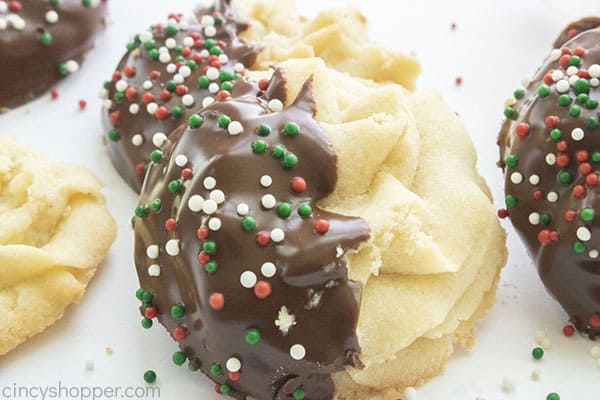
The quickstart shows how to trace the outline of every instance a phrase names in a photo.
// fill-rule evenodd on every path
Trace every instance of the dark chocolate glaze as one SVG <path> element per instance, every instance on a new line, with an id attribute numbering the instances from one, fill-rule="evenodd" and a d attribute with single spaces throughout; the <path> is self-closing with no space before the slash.
<path id="1" fill-rule="evenodd" d="M 510 218 L 536 262 L 539 273 L 546 287 L 568 313 L 573 324 L 592 338 L 600 335 L 600 259 L 597 254 L 600 249 L 600 195 L 597 176 L 600 172 L 600 152 L 600 135 L 598 126 L 600 92 L 599 81 L 589 76 L 590 71 L 597 76 L 600 62 L 600 30 L 589 30 L 567 42 L 562 57 L 560 51 L 555 51 L 538 71 L 525 91 L 516 94 L 523 97 L 507 108 L 508 115 L 499 137 L 501 159 L 500 164 L 505 173 L 505 188 Z M 573 78 L 572 84 L 565 87 L 565 95 L 573 98 L 570 106 L 561 106 L 556 81 L 561 73 L 552 78 L 552 71 L 560 71 L 568 78 L 568 67 L 560 65 L 567 63 L 579 64 L 570 72 L 578 72 L 582 78 Z M 589 104 L 584 105 L 585 95 L 577 100 L 577 96 L 588 92 Z M 549 94 L 545 97 L 537 93 L 541 85 L 542 94 L 547 87 Z M 580 54 L 580 58 L 574 58 L 572 53 Z M 516 167 L 514 157 L 519 158 Z M 578 108 L 580 115 L 574 116 Z"/>
<path id="2" fill-rule="evenodd" d="M 348 280 L 344 252 L 357 247 L 370 236 L 364 220 L 326 211 L 318 207 L 318 201 L 331 193 L 337 181 L 336 156 L 320 126 L 313 118 L 312 80 L 307 81 L 294 103 L 280 112 L 272 112 L 267 101 L 270 96 L 285 96 L 285 77 L 278 70 L 264 93 L 247 81 L 238 81 L 234 90 L 247 95 L 214 103 L 198 112 L 204 121 L 200 128 L 182 126 L 174 131 L 163 148 L 164 154 L 160 161 L 150 164 L 134 219 L 135 237 L 135 259 L 141 287 L 153 296 L 142 308 L 152 305 L 158 308 L 158 319 L 177 340 L 176 327 L 185 327 L 188 335 L 178 343 L 194 369 L 199 368 L 233 397 L 241 399 L 251 396 L 260 400 L 291 399 L 295 391 L 303 391 L 307 400 L 332 400 L 335 390 L 331 374 L 348 366 L 361 367 L 356 331 L 360 302 L 360 284 Z M 213 214 L 191 211 L 188 201 L 196 194 L 207 200 L 214 195 L 203 185 L 207 176 L 216 179 L 216 189 L 224 192 L 225 200 Z M 295 153 L 299 163 L 288 169 L 271 153 L 276 145 L 284 146 L 286 154 Z M 269 209 L 260 200 L 269 193 L 275 197 L 277 205 L 287 201 L 292 208 L 288 218 L 277 215 L 279 206 Z M 243 132 L 235 137 L 217 123 L 222 114 L 242 123 Z M 245 203 L 256 222 L 255 229 L 244 231 L 238 207 Z M 287 334 L 275 325 L 283 308 L 296 319 Z M 254 288 L 243 288 L 240 278 L 244 271 L 251 271 L 259 282 Z M 245 342 L 245 331 L 256 328 L 262 335 L 261 341 L 253 346 Z M 229 357 L 241 360 L 240 376 L 230 375 L 226 367 Z M 273 229 L 281 229 L 285 234 L 283 241 L 259 244 L 259 238 L 270 238 Z M 224 308 L 212 309 L 209 300 L 214 292 L 224 295 Z M 307 355 L 301 360 L 292 359 L 290 349 L 297 344 L 304 346 Z M 283 134 L 283 128 L 290 121 L 301 127 L 296 137 Z M 201 260 L 206 241 L 215 241 L 216 254 Z M 176 304 L 184 305 L 187 314 L 181 318 L 173 318 L 169 310 Z M 260 299 L 254 289 L 266 283 L 273 289 L 268 297 Z M 307 184 L 305 191 L 293 190 L 291 184 L 294 177 L 302 177 Z M 166 242 L 178 239 L 178 256 L 167 255 Z M 268 147 L 264 153 L 255 153 L 251 144 L 261 139 Z M 277 268 L 274 276 L 262 273 L 262 264 L 272 262 Z M 148 258 L 147 249 L 157 244 L 161 251 L 156 259 Z M 310 216 L 301 217 L 297 210 L 308 203 L 312 208 Z M 154 264 L 161 265 L 160 276 L 150 276 L 148 267 Z M 266 136 L 259 136 L 257 129 L 263 123 L 273 130 Z M 209 218 L 219 218 L 219 230 L 207 229 Z M 219 265 L 211 274 L 205 268 L 211 260 Z M 266 174 L 273 183 L 266 188 L 260 181 Z M 216 362 L 222 368 L 223 374 L 210 373 Z M 161 211 L 152 211 L 152 205 L 159 198 Z M 180 191 L 173 193 L 173 182 L 181 182 Z M 318 232 L 326 220 L 330 230 Z"/>
<path id="3" fill-rule="evenodd" d="M 176 32 L 168 32 L 169 23 L 152 25 L 152 38 L 142 44 L 139 35 L 129 45 L 129 50 L 120 61 L 108 87 L 107 97 L 110 101 L 110 107 L 103 112 L 103 124 L 108 134 L 108 153 L 116 169 L 134 190 L 139 191 L 144 175 L 144 167 L 147 163 L 149 154 L 154 148 L 152 141 L 155 133 L 163 133 L 167 135 L 184 121 L 193 112 L 202 107 L 203 100 L 207 97 L 215 97 L 217 93 L 211 93 L 208 88 L 199 86 L 199 78 L 206 75 L 206 69 L 211 66 L 229 72 L 212 81 L 220 85 L 224 82 L 233 81 L 236 63 L 248 66 L 254 65 L 258 50 L 243 43 L 238 37 L 238 33 L 244 31 L 248 25 L 240 21 L 227 0 L 219 0 L 212 9 L 199 11 L 197 19 L 174 15 L 170 16 L 172 26 L 177 28 Z M 177 92 L 174 86 L 168 87 L 168 82 L 174 82 L 175 75 L 180 75 L 179 70 L 168 72 L 168 65 L 172 63 L 182 66 L 192 61 L 191 73 L 179 84 L 186 92 Z M 159 59 L 153 59 L 151 52 L 166 46 L 167 39 L 174 39 L 176 47 L 168 50 L 170 61 L 164 62 Z M 216 40 L 223 54 L 227 56 L 227 62 L 216 61 L 217 54 L 210 54 L 206 39 Z M 216 32 L 214 36 L 206 36 L 201 17 L 214 16 Z M 166 115 L 147 112 L 147 103 L 154 103 L 158 107 L 165 107 Z M 135 90 L 135 95 L 126 96 L 127 91 L 123 90 L 119 95 L 116 84 L 121 81 L 130 91 Z M 191 95 L 194 100 L 193 104 L 185 106 L 182 99 L 185 94 Z M 170 114 L 174 107 L 180 107 L 182 112 L 178 115 Z M 144 84 L 147 80 L 152 83 L 151 89 L 145 89 Z M 140 109 L 134 114 L 129 110 L 132 105 Z M 150 94 L 154 96 L 153 101 L 143 97 Z M 150 77 L 152 71 L 156 71 L 160 76 Z M 131 74 L 131 67 L 135 72 Z"/>
<path id="4" fill-rule="evenodd" d="M 600 28 L 600 17 L 587 17 L 573 22 L 566 27 L 560 34 L 553 44 L 554 48 L 560 48 L 568 41 L 579 34 L 585 31 L 593 29 Z"/>
<path id="5" fill-rule="evenodd" d="M 82 0 L 61 0 L 55 6 L 47 0 L 19 0 L 20 10 L 11 12 L 10 4 L 2 1 L 5 11 L 0 11 L 0 25 L 5 28 L 0 30 L 0 54 L 2 58 L 0 65 L 0 112 L 22 105 L 45 92 L 64 76 L 69 75 L 64 64 L 73 60 L 78 66 L 83 60 L 85 55 L 93 46 L 93 36 L 104 23 L 106 7 L 105 1 L 100 2 L 96 1 L 88 6 L 83 5 Z M 46 15 L 50 10 L 58 13 L 58 21 L 48 22 Z M 51 35 L 51 42 L 43 45 L 41 38 L 43 34 Z M 18 19 L 17 23 L 10 22 Z"/>

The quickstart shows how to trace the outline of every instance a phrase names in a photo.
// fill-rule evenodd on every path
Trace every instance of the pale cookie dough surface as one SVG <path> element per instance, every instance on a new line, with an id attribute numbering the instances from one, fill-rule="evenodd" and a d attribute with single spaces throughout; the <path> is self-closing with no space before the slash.
<path id="1" fill-rule="evenodd" d="M 0 355 L 4 354 L 32 336 L 41 332 L 62 317 L 67 306 L 80 300 L 90 279 L 116 237 L 116 224 L 105 207 L 100 183 L 89 171 L 76 165 L 53 162 L 5 136 L 0 136 Z"/>
<path id="2" fill-rule="evenodd" d="M 415 82 L 420 71 L 420 65 L 414 58 L 397 51 L 383 48 L 369 41 L 369 25 L 367 19 L 355 8 L 340 9 L 323 11 L 311 19 L 302 18 L 298 13 L 295 0 L 234 0 L 233 3 L 240 17 L 250 23 L 250 28 L 240 35 L 243 39 L 262 48 L 256 63 L 252 68 L 256 70 L 265 70 L 278 63 L 289 59 L 318 57 L 323 59 L 328 66 L 351 75 L 379 82 L 395 82 L 411 90 L 415 88 Z"/>
<path id="3" fill-rule="evenodd" d="M 313 74 L 317 109 L 316 117 L 326 132 L 338 155 L 338 182 L 336 191 L 323 202 L 324 207 L 344 214 L 362 216 L 371 228 L 371 240 L 356 253 L 348 255 L 350 277 L 364 284 L 358 328 L 364 370 L 350 369 L 336 375 L 338 399 L 365 398 L 367 392 L 386 390 L 391 398 L 408 386 L 419 385 L 441 372 L 455 345 L 471 346 L 474 325 L 493 303 L 500 270 L 506 262 L 505 234 L 498 221 L 488 188 L 477 172 L 475 150 L 462 123 L 437 93 L 425 92 L 411 93 L 397 85 L 376 83 L 357 79 L 327 68 L 320 59 L 289 60 L 279 65 L 289 78 L 288 101 L 293 100 L 305 79 Z"/>

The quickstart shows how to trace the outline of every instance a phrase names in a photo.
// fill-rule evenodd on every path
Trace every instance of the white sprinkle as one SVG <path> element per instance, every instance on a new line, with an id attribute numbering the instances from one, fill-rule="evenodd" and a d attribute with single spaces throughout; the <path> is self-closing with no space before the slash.
<path id="1" fill-rule="evenodd" d="M 167 65 L 166 70 L 168 73 L 173 74 L 177 71 L 177 67 L 176 64 L 172 63 L 171 63 Z"/>
<path id="2" fill-rule="evenodd" d="M 182 98 L 182 103 L 185 107 L 189 107 L 193 105 L 195 101 L 193 95 L 189 94 L 185 94 Z"/>
<path id="3" fill-rule="evenodd" d="M 180 74 L 178 73 L 173 76 L 173 81 L 178 84 L 180 84 L 184 82 L 184 77 Z"/>
<path id="4" fill-rule="evenodd" d="M 59 16 L 57 12 L 53 10 L 49 10 L 51 11 L 46 12 L 45 17 L 46 22 L 50 23 L 48 24 L 53 24 L 57 22 L 58 22 Z"/>
<path id="5" fill-rule="evenodd" d="M 540 222 L 540 214 L 534 212 L 529 215 L 529 220 L 530 224 L 534 225 L 538 225 Z"/>
<path id="6" fill-rule="evenodd" d="M 283 103 L 278 99 L 271 99 L 268 104 L 268 108 L 273 112 L 280 112 L 283 108 Z"/>
<path id="7" fill-rule="evenodd" d="M 588 68 L 588 72 L 591 78 L 600 78 L 600 65 L 598 64 L 593 64 Z"/>
<path id="8" fill-rule="evenodd" d="M 205 15 L 201 18 L 200 22 L 203 27 L 213 26 L 215 22 L 213 17 L 209 15 Z"/>
<path id="9" fill-rule="evenodd" d="M 146 252 L 147 257 L 151 259 L 157 259 L 159 255 L 159 246 L 155 244 L 147 247 Z"/>
<path id="10" fill-rule="evenodd" d="M 556 70 L 552 73 L 551 77 L 552 76 L 553 81 L 555 81 L 555 82 L 560 80 L 564 77 L 564 73 L 560 70 Z"/>
<path id="11" fill-rule="evenodd" d="M 7 27 L 7 23 L 5 19 L 1 17 L 0 18 L 0 30 L 5 30 Z M 7 3 L 0 2 L 0 4 L 5 4 Z"/>
<path id="12" fill-rule="evenodd" d="M 570 85 L 573 86 L 577 83 L 576 82 L 580 80 L 580 79 L 578 75 L 574 75 L 570 77 L 569 80 Z"/>
<path id="13" fill-rule="evenodd" d="M 207 70 L 206 75 L 207 76 L 209 80 L 215 80 L 219 78 L 219 70 L 213 67 L 212 67 Z"/>
<path id="14" fill-rule="evenodd" d="M 142 135 L 141 134 L 137 134 L 133 136 L 131 140 L 132 144 L 137 147 L 141 146 L 144 142 L 144 139 Z"/>
<path id="15" fill-rule="evenodd" d="M 555 192 L 549 192 L 547 195 L 547 200 L 552 203 L 554 203 L 558 201 L 558 194 Z"/>
<path id="16" fill-rule="evenodd" d="M 227 360 L 226 365 L 227 370 L 231 372 L 238 372 L 241 368 L 241 362 L 238 358 L 232 357 Z"/>
<path id="17" fill-rule="evenodd" d="M 599 251 L 595 249 L 591 249 L 593 250 L 590 250 L 588 254 L 589 254 L 589 257 L 594 259 L 599 257 Z"/>
<path id="18" fill-rule="evenodd" d="M 207 107 L 216 101 L 215 100 L 215 99 L 209 96 L 207 97 L 205 97 L 202 102 L 202 107 Z"/>
<path id="19" fill-rule="evenodd" d="M 416 400 L 417 396 L 417 392 L 415 388 L 413 387 L 407 387 L 404 392 L 404 396 L 403 399 L 406 400 Z"/>
<path id="20" fill-rule="evenodd" d="M 26 24 L 25 20 L 20 17 L 16 15 L 14 15 L 14 17 L 10 19 L 10 21 L 14 29 L 21 31 L 25 29 L 26 25 Z"/>
<path id="21" fill-rule="evenodd" d="M 257 276 L 251 271 L 244 271 L 240 276 L 240 283 L 243 287 L 248 289 L 252 288 L 256 285 L 257 281 Z"/>
<path id="22" fill-rule="evenodd" d="M 160 276 L 161 270 L 160 266 L 157 264 L 153 264 L 148 267 L 148 275 L 154 277 L 156 277 Z"/>
<path id="23" fill-rule="evenodd" d="M 578 67 L 574 66 L 569 66 L 566 71 L 567 75 L 570 76 L 576 76 L 576 75 L 578 71 Z M 579 77 L 576 78 L 579 79 Z"/>
<path id="24" fill-rule="evenodd" d="M 85 369 L 86 371 L 90 371 L 94 370 L 95 365 L 93 360 L 86 360 L 85 363 Z"/>
<path id="25" fill-rule="evenodd" d="M 261 274 L 267 278 L 271 278 L 276 274 L 277 270 L 277 269 L 274 263 L 270 262 L 264 262 L 261 267 Z"/>
<path id="26" fill-rule="evenodd" d="M 166 46 L 162 46 L 157 50 L 159 50 L 159 54 L 163 54 L 165 53 L 169 54 L 169 50 Z"/>
<path id="27" fill-rule="evenodd" d="M 153 34 L 149 31 L 144 31 L 140 33 L 139 36 L 141 42 L 144 43 L 152 39 L 153 38 Z"/>
<path id="28" fill-rule="evenodd" d="M 276 199 L 273 195 L 269 194 L 265 194 L 267 195 L 262 196 L 261 201 L 262 206 L 267 209 L 271 209 L 275 207 L 276 205 Z"/>
<path id="29" fill-rule="evenodd" d="M 214 37 L 216 34 L 216 28 L 213 26 L 209 26 L 205 28 L 204 31 L 205 36 L 211 38 L 209 37 Z"/>
<path id="30" fill-rule="evenodd" d="M 514 392 L 516 386 L 515 383 L 514 379 L 505 376 L 503 379 L 502 386 L 502 390 L 507 393 L 510 392 Z"/>
<path id="31" fill-rule="evenodd" d="M 519 172 L 515 172 L 511 174 L 511 182 L 514 184 L 518 184 L 522 183 L 523 179 L 523 176 Z"/>
<path id="32" fill-rule="evenodd" d="M 149 114 L 153 115 L 156 111 L 158 109 L 158 105 L 154 102 L 150 102 L 152 103 L 147 104 L 146 109 Z"/>
<path id="33" fill-rule="evenodd" d="M 306 352 L 305 347 L 299 344 L 294 344 L 290 349 L 290 356 L 295 360 L 302 360 L 306 356 Z"/>
<path id="34" fill-rule="evenodd" d="M 554 61 L 558 60 L 561 57 L 562 53 L 560 49 L 555 49 L 553 50 L 552 50 L 549 56 L 550 59 Z"/>
<path id="35" fill-rule="evenodd" d="M 199 212 L 203 209 L 204 201 L 203 197 L 199 195 L 194 195 L 189 198 L 188 203 L 188 208 L 193 212 Z"/>
<path id="36" fill-rule="evenodd" d="M 214 213 L 216 212 L 218 208 L 218 203 L 211 199 L 208 199 L 203 203 L 202 210 L 205 213 L 209 215 Z"/>
<path id="37" fill-rule="evenodd" d="M 177 43 L 175 39 L 173 38 L 168 38 L 165 42 L 165 46 L 170 49 L 174 49 L 177 45 Z"/>
<path id="38" fill-rule="evenodd" d="M 186 156 L 182 154 L 178 155 L 177 155 L 175 159 L 175 162 L 178 167 L 183 167 L 187 164 L 188 160 Z"/>
<path id="39" fill-rule="evenodd" d="M 206 49 L 202 49 L 204 50 L 201 50 L 200 55 L 201 55 L 203 59 L 204 57 L 205 59 L 209 57 L 210 56 L 210 52 Z"/>
<path id="40" fill-rule="evenodd" d="M 109 109 L 111 108 L 113 103 L 112 102 L 110 99 L 106 99 L 105 101 L 104 99 L 103 106 L 104 108 Z"/>
<path id="41" fill-rule="evenodd" d="M 216 189 L 211 192 L 209 197 L 218 204 L 222 204 L 225 200 L 225 195 L 222 190 Z"/>
<path id="42" fill-rule="evenodd" d="M 540 180 L 540 178 L 539 176 L 534 174 L 535 175 L 530 176 L 529 181 L 531 185 L 535 185 L 539 184 Z"/>
<path id="43" fill-rule="evenodd" d="M 223 65 L 227 63 L 228 63 L 229 59 L 227 55 L 224 53 L 223 53 L 218 56 L 218 58 L 219 62 Z"/>
<path id="44" fill-rule="evenodd" d="M 132 103 L 129 107 L 129 112 L 134 115 L 136 115 L 139 111 L 140 106 L 136 103 Z"/>
<path id="45" fill-rule="evenodd" d="M 591 238 L 591 233 L 589 229 L 585 227 L 579 227 L 576 232 L 576 235 L 578 239 L 585 242 L 585 241 L 589 241 Z"/>
<path id="46" fill-rule="evenodd" d="M 179 240 L 175 239 L 172 239 L 166 242 L 165 248 L 167 253 L 168 254 L 172 256 L 177 256 L 180 252 L 179 244 Z"/>
<path id="47" fill-rule="evenodd" d="M 217 93 L 220 89 L 220 85 L 214 82 L 212 83 L 210 83 L 208 89 L 210 93 Z"/>
<path id="48" fill-rule="evenodd" d="M 149 80 L 145 80 L 143 84 L 143 88 L 146 90 L 148 90 L 152 89 L 153 85 L 153 83 Z"/>
<path id="49" fill-rule="evenodd" d="M 154 135 L 152 141 L 155 147 L 160 147 L 166 142 L 167 138 L 167 136 L 163 133 L 159 132 L 155 134 Z"/>
<path id="50" fill-rule="evenodd" d="M 210 175 L 203 180 L 203 185 L 205 189 L 210 190 L 214 189 L 216 186 L 216 179 Z"/>
<path id="51" fill-rule="evenodd" d="M 187 65 L 183 65 L 178 71 L 181 76 L 185 78 L 189 77 L 191 74 L 191 70 Z"/>
<path id="52" fill-rule="evenodd" d="M 590 81 L 590 85 L 595 88 L 599 86 L 600 86 L 600 79 L 598 78 L 591 78 Z"/>
<path id="53" fill-rule="evenodd" d="M 236 63 L 234 66 L 234 71 L 239 72 L 243 71 L 245 68 L 244 64 L 240 63 Z"/>
<path id="54" fill-rule="evenodd" d="M 232 121 L 228 126 L 228 130 L 229 134 L 234 136 L 237 135 L 241 134 L 243 132 L 243 128 L 242 124 L 238 121 Z"/>
<path id="55" fill-rule="evenodd" d="M 79 70 L 79 65 L 76 61 L 72 60 L 70 60 L 66 62 L 66 64 L 67 70 L 71 73 L 73 73 Z"/>
<path id="56" fill-rule="evenodd" d="M 552 348 L 552 343 L 550 339 L 548 338 L 546 338 L 542 340 L 540 344 L 543 349 L 548 350 Z"/>
<path id="57" fill-rule="evenodd" d="M 194 39 L 191 37 L 188 36 L 184 38 L 182 42 L 184 46 L 188 47 L 192 47 L 194 44 Z"/>
<path id="58" fill-rule="evenodd" d="M 238 214 L 238 215 L 243 216 L 247 215 L 249 211 L 249 208 L 247 204 L 243 203 L 242 203 L 237 206 L 236 210 Z"/>
<path id="59" fill-rule="evenodd" d="M 568 81 L 564 79 L 562 79 L 556 83 L 556 88 L 558 92 L 563 93 L 569 91 L 570 87 L 570 85 Z"/>
<path id="60" fill-rule="evenodd" d="M 276 228 L 272 230 L 270 235 L 272 240 L 277 243 L 282 242 L 285 238 L 285 234 L 283 230 L 279 228 Z"/>
<path id="61" fill-rule="evenodd" d="M 167 52 L 163 52 L 159 54 L 159 61 L 164 64 L 166 64 L 170 62 L 171 61 L 171 57 L 169 53 Z"/>
<path id="62" fill-rule="evenodd" d="M 208 225 L 209 229 L 213 231 L 219 231 L 222 225 L 221 219 L 217 218 L 218 217 L 214 217 L 209 220 Z"/>
<path id="63" fill-rule="evenodd" d="M 554 165 L 556 162 L 556 158 L 555 154 L 551 153 L 548 153 L 545 158 L 546 163 L 549 165 Z"/>
<path id="64" fill-rule="evenodd" d="M 8 9 L 8 4 L 5 2 L 0 2 L 0 12 L 6 12 Z"/>
<path id="65" fill-rule="evenodd" d="M 579 128 L 576 128 L 572 130 L 571 135 L 572 139 L 576 141 L 579 141 L 583 139 L 584 137 L 584 133 L 583 129 Z"/>
<path id="66" fill-rule="evenodd" d="M 271 186 L 272 182 L 272 180 L 271 176 L 267 175 L 263 175 L 260 179 L 260 185 L 266 188 Z"/>

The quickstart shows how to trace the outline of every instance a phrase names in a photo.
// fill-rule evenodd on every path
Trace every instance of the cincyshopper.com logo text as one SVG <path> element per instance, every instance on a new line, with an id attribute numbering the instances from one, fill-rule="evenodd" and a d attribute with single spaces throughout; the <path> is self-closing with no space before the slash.
<path id="1" fill-rule="evenodd" d="M 59 381 L 54 385 L 21 385 L 14 383 L 11 385 L 4 385 L 0 384 L 0 400 L 27 400 L 31 399 L 40 400 L 101 400 L 124 399 L 160 399 L 160 388 L 155 386 L 100 386 L 66 385 Z"/>

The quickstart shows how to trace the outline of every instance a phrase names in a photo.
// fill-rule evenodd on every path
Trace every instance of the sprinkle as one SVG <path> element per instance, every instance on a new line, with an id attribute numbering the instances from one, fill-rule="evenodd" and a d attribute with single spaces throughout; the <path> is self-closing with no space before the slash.
<path id="1" fill-rule="evenodd" d="M 243 216 L 247 215 L 249 211 L 249 209 L 248 205 L 244 203 L 240 203 L 236 208 L 236 213 L 237 211 L 238 215 Z"/>
<path id="2" fill-rule="evenodd" d="M 274 263 L 270 262 L 264 262 L 261 267 L 261 274 L 267 278 L 272 278 L 277 273 L 277 269 Z"/>
<path id="3" fill-rule="evenodd" d="M 208 69 L 206 73 L 206 76 L 209 80 L 213 81 L 219 78 L 219 70 L 215 68 L 212 67 Z"/>
<path id="4" fill-rule="evenodd" d="M 260 182 L 261 186 L 265 187 L 266 188 L 270 187 L 272 183 L 272 179 L 271 176 L 267 175 L 263 175 L 262 177 L 261 175 Z"/>
<path id="5" fill-rule="evenodd" d="M 282 229 L 278 228 L 276 228 L 271 231 L 270 237 L 273 242 L 279 243 L 283 241 L 285 238 L 285 234 Z"/>
<path id="6" fill-rule="evenodd" d="M 131 140 L 132 144 L 137 147 L 141 146 L 144 142 L 144 139 L 142 135 L 141 134 L 137 134 L 133 136 Z"/>
<path id="7" fill-rule="evenodd" d="M 131 104 L 128 109 L 131 114 L 136 115 L 139 111 L 139 105 L 134 103 L 135 104 Z"/>
<path id="8" fill-rule="evenodd" d="M 247 232 L 254 230 L 256 227 L 256 221 L 253 217 L 247 216 L 242 219 L 241 224 L 242 229 Z"/>
<path id="9" fill-rule="evenodd" d="M 591 249 L 588 254 L 590 258 L 594 259 L 598 258 L 599 254 L 599 251 L 596 249 Z"/>
<path id="10" fill-rule="evenodd" d="M 299 132 L 300 129 L 297 123 L 293 122 L 287 122 L 284 127 L 283 130 L 284 135 L 289 136 L 297 136 Z"/>
<path id="11" fill-rule="evenodd" d="M 151 259 L 157 259 L 159 255 L 159 246 L 155 244 L 147 247 L 146 252 L 147 257 Z"/>
<path id="12" fill-rule="evenodd" d="M 211 191 L 210 196 L 209 194 L 210 199 L 214 201 L 218 204 L 220 204 L 224 203 L 225 199 L 225 195 L 224 192 L 218 189 Z"/>
<path id="13" fill-rule="evenodd" d="M 330 227 L 330 225 L 328 221 L 323 219 L 318 219 L 315 223 L 315 231 L 320 234 L 324 234 L 328 232 Z"/>
<path id="14" fill-rule="evenodd" d="M 165 247 L 167 254 L 171 255 L 172 256 L 176 256 L 178 255 L 180 251 L 179 244 L 179 240 L 175 239 L 172 239 L 167 242 Z"/>
<path id="15" fill-rule="evenodd" d="M 541 375 L 541 371 L 536 369 L 532 371 L 531 375 L 531 379 L 534 381 L 538 381 L 540 379 Z"/>
<path id="16" fill-rule="evenodd" d="M 46 22 L 47 22 L 50 24 L 54 24 L 59 21 L 59 16 L 57 12 L 53 10 L 51 10 L 46 12 L 45 17 Z"/>
<path id="17" fill-rule="evenodd" d="M 535 185 L 539 184 L 540 180 L 540 177 L 537 175 L 531 175 L 529 179 L 529 182 L 530 184 L 535 186 Z"/>
<path id="18" fill-rule="evenodd" d="M 560 400 L 560 396 L 556 393 L 552 392 L 547 395 L 546 400 Z"/>
<path id="19" fill-rule="evenodd" d="M 307 184 L 304 178 L 300 177 L 294 177 L 291 181 L 291 188 L 293 192 L 297 193 L 301 193 L 305 191 L 307 187 Z"/>
<path id="20" fill-rule="evenodd" d="M 216 310 L 220 310 L 224 307 L 225 303 L 225 300 L 223 294 L 219 293 L 214 293 L 210 295 L 209 299 L 209 303 L 212 308 Z"/>
<path id="21" fill-rule="evenodd" d="M 194 195 L 189 198 L 188 203 L 188 208 L 193 212 L 200 212 L 203 208 L 204 203 L 204 199 L 199 195 Z"/>
<path id="22" fill-rule="evenodd" d="M 227 370 L 233 372 L 238 372 L 241 368 L 241 362 L 238 358 L 232 357 L 227 360 L 226 365 Z"/>
<path id="23" fill-rule="evenodd" d="M 167 136 L 163 133 L 159 133 L 161 132 L 154 134 L 153 138 L 152 139 L 153 144 L 157 147 L 161 147 L 166 141 L 167 140 Z"/>
<path id="24" fill-rule="evenodd" d="M 207 214 L 212 214 L 216 212 L 218 208 L 218 206 L 217 202 L 212 199 L 205 200 L 202 206 L 202 211 Z"/>
<path id="25" fill-rule="evenodd" d="M 183 352 L 179 351 L 178 351 L 174 353 L 172 357 L 172 360 L 175 365 L 180 366 L 184 364 L 187 358 Z"/>
<path id="26" fill-rule="evenodd" d="M 549 192 L 547 195 L 547 200 L 552 203 L 554 203 L 558 201 L 558 194 L 555 192 Z"/>
<path id="27" fill-rule="evenodd" d="M 544 355 L 544 350 L 540 347 L 535 347 L 532 351 L 532 357 L 536 360 L 540 360 Z"/>
<path id="28" fill-rule="evenodd" d="M 578 239 L 585 242 L 585 241 L 589 241 L 591 238 L 591 233 L 589 229 L 585 227 L 581 227 L 577 229 L 576 235 Z"/>
<path id="29" fill-rule="evenodd" d="M 258 281 L 254 286 L 254 290 L 255 296 L 259 299 L 264 299 L 268 297 L 269 297 L 272 292 L 271 284 L 269 282 L 265 281 Z"/>
<path id="30" fill-rule="evenodd" d="M 213 231 L 217 231 L 221 229 L 222 223 L 221 219 L 214 217 L 209 220 L 208 225 L 209 229 Z"/>
<path id="31" fill-rule="evenodd" d="M 191 94 L 187 94 L 182 97 L 182 104 L 186 107 L 190 107 L 194 104 L 195 100 L 193 96 Z"/>
<path id="32" fill-rule="evenodd" d="M 156 277 L 160 276 L 161 270 L 159 265 L 157 264 L 153 264 L 148 267 L 148 272 L 149 276 Z"/>
<path id="33" fill-rule="evenodd" d="M 552 348 L 552 343 L 550 339 L 548 338 L 544 338 L 541 342 L 541 346 L 542 348 L 547 350 Z"/>
<path id="34" fill-rule="evenodd" d="M 175 161 L 176 165 L 180 167 L 184 167 L 187 164 L 188 160 L 186 156 L 181 154 L 176 156 Z"/>
<path id="35" fill-rule="evenodd" d="M 404 400 L 416 400 L 417 396 L 417 392 L 415 388 L 413 387 L 407 387 L 404 392 Z"/>
<path id="36" fill-rule="evenodd" d="M 268 102 L 268 108 L 273 112 L 278 112 L 282 111 L 283 107 L 283 103 L 279 100 L 277 99 L 273 99 Z"/>
<path id="37" fill-rule="evenodd" d="M 243 128 L 241 123 L 238 121 L 232 121 L 228 126 L 228 128 L 227 128 L 230 135 L 232 135 L 232 136 L 241 134 L 243 132 Z"/>
<path id="38" fill-rule="evenodd" d="M 529 215 L 529 220 L 530 224 L 534 225 L 538 225 L 540 222 L 540 214 L 535 212 L 534 212 Z"/>
<path id="39" fill-rule="evenodd" d="M 257 281 L 257 276 L 251 271 L 244 271 L 240 276 L 240 282 L 243 287 L 248 289 L 252 288 L 256 285 Z"/>
<path id="40" fill-rule="evenodd" d="M 518 184 L 522 183 L 523 179 L 523 175 L 517 172 L 513 172 L 515 173 L 512 173 L 510 178 L 512 183 L 514 184 Z"/>
<path id="41" fill-rule="evenodd" d="M 216 180 L 214 177 L 208 176 L 203 181 L 203 185 L 205 189 L 210 190 L 214 189 L 216 186 Z"/>
<path id="42" fill-rule="evenodd" d="M 302 360 L 306 356 L 306 352 L 305 347 L 299 344 L 294 344 L 290 349 L 290 356 L 295 360 Z"/>
<path id="43" fill-rule="evenodd" d="M 262 206 L 267 209 L 271 209 L 275 207 L 277 202 L 275 197 L 271 194 L 267 194 L 263 196 L 262 195 L 261 202 Z"/>

